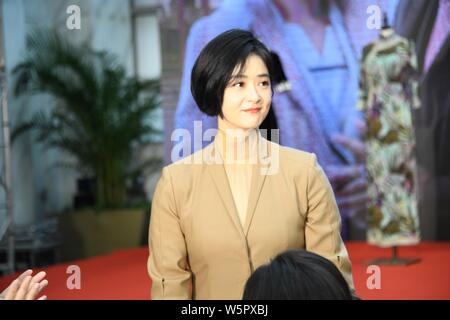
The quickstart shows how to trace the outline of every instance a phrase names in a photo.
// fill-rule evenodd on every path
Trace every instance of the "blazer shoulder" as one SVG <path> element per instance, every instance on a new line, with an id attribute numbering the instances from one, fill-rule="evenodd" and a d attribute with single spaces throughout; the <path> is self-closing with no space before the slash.
<path id="1" fill-rule="evenodd" d="M 307 152 L 305 151 L 284 146 L 279 146 L 280 150 L 280 156 L 282 160 L 286 165 L 301 168 L 308 167 L 308 168 L 312 167 L 316 164 L 317 160 L 316 155 L 313 153 Z"/>
<path id="2" fill-rule="evenodd" d="M 206 154 L 210 154 L 213 143 L 212 143 L 207 146 L 191 154 L 164 167 L 164 169 L 170 172 L 170 176 L 178 182 L 187 181 L 185 182 L 190 182 L 200 169 L 200 172 L 206 163 L 204 159 Z"/>

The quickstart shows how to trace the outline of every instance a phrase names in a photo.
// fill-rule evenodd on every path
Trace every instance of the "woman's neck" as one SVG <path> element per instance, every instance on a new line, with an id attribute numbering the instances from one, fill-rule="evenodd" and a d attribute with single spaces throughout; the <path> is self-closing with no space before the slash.
<path id="1" fill-rule="evenodd" d="M 275 0 L 274 2 L 280 11 L 285 20 L 291 22 L 297 23 L 308 26 L 309 25 L 323 24 L 327 25 L 329 23 L 328 18 L 328 12 L 329 0 Z"/>
<path id="2" fill-rule="evenodd" d="M 224 159 L 233 163 L 249 160 L 253 155 L 256 151 L 255 147 L 257 144 L 259 133 L 258 129 L 244 129 L 224 127 L 218 126 L 218 132 L 216 136 L 215 140 L 220 151 Z"/>
<path id="3" fill-rule="evenodd" d="M 394 30 L 391 28 L 383 28 L 385 29 L 381 29 L 380 33 L 380 37 L 383 38 L 388 38 L 392 36 L 393 34 L 394 36 Z"/>
<path id="4" fill-rule="evenodd" d="M 302 27 L 314 45 L 318 52 L 322 52 L 324 45 L 326 28 L 330 23 L 328 16 L 329 2 L 325 0 L 314 1 L 308 0 L 275 0 L 275 5 L 277 6 L 285 21 L 297 24 Z"/>

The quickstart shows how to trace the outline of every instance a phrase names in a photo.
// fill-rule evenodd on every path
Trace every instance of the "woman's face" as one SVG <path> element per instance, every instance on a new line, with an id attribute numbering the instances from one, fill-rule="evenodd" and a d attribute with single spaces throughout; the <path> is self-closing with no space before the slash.
<path id="1" fill-rule="evenodd" d="M 258 56 L 253 54 L 248 57 L 240 74 L 238 74 L 238 68 L 235 69 L 230 81 L 224 91 L 223 103 L 222 108 L 223 118 L 218 117 L 218 128 L 224 130 L 229 129 L 239 129 L 246 130 L 258 128 L 267 115 L 270 107 L 272 94 L 270 80 L 268 70 L 262 59 Z"/>

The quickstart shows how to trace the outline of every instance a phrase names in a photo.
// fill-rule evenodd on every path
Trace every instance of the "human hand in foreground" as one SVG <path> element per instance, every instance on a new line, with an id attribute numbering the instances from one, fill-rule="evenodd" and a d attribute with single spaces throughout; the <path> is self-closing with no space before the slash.
<path id="1" fill-rule="evenodd" d="M 0 293 L 0 300 L 35 300 L 39 294 L 48 284 L 48 280 L 44 279 L 46 274 L 43 270 L 32 277 L 33 270 L 27 270 L 14 280 L 4 291 Z M 46 300 L 47 296 L 44 295 L 36 300 Z"/>

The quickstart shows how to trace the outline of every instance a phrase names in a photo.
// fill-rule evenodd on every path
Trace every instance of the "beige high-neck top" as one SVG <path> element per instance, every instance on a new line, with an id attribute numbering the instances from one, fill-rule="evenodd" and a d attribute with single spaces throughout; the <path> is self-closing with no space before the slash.
<path id="1" fill-rule="evenodd" d="M 240 219 L 241 225 L 244 226 L 246 221 L 248 202 L 251 186 L 253 165 L 256 164 L 257 154 L 257 144 L 259 137 L 259 131 L 255 130 L 250 133 L 247 139 L 240 137 L 236 137 L 219 130 L 214 142 L 224 161 L 224 167 L 228 180 L 229 185 L 232 193 L 236 209 Z M 234 148 L 234 152 L 230 153 L 230 149 Z M 238 149 L 244 152 L 239 153 Z"/>

